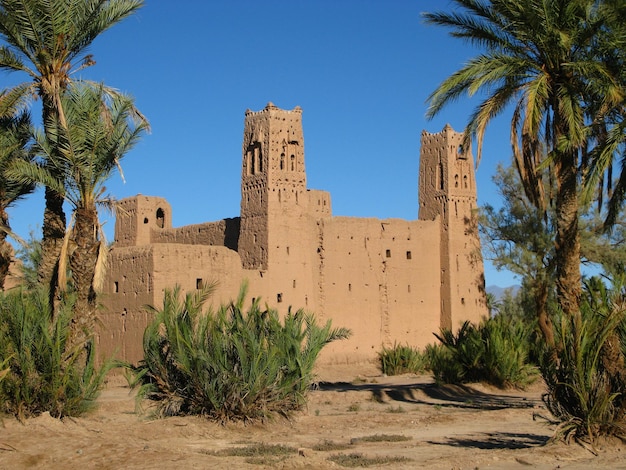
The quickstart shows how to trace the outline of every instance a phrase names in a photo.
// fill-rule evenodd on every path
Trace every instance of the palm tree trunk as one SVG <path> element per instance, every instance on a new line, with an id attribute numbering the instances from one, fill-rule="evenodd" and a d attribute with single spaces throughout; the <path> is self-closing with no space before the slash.
<path id="1" fill-rule="evenodd" d="M 72 325 L 72 344 L 84 343 L 93 332 L 95 324 L 96 302 L 96 293 L 93 286 L 93 282 L 97 260 L 99 243 L 96 235 L 98 220 L 96 208 L 80 208 L 75 211 L 74 240 L 76 245 L 70 257 L 70 267 L 72 274 L 72 279 L 76 295 Z"/>
<path id="2" fill-rule="evenodd" d="M 45 205 L 43 225 L 42 230 L 43 234 L 42 243 L 42 255 L 41 262 L 38 269 L 38 279 L 40 284 L 47 287 L 49 290 L 51 302 L 49 307 L 52 309 L 55 303 L 57 297 L 58 263 L 66 228 L 66 221 L 65 214 L 63 210 L 63 197 L 49 188 L 45 188 Z"/>
<path id="3" fill-rule="evenodd" d="M 557 180 L 556 210 L 557 224 L 557 230 L 555 243 L 556 249 L 556 275 L 557 297 L 559 305 L 565 314 L 572 315 L 578 312 L 581 293 L 580 253 L 580 240 L 578 219 L 577 174 L 577 160 L 575 151 L 563 152 L 556 164 Z"/>
<path id="4" fill-rule="evenodd" d="M 11 245 L 6 239 L 7 235 L 3 229 L 0 232 L 0 290 L 4 290 L 4 283 L 9 271 L 10 265 L 13 259 L 13 250 Z M 8 215 L 4 209 L 0 209 L 0 222 L 3 226 L 8 228 Z"/>
<path id="5" fill-rule="evenodd" d="M 553 325 L 549 315 L 547 306 L 549 285 L 547 280 L 542 275 L 542 278 L 535 281 L 532 291 L 534 295 L 536 313 L 539 327 L 543 335 L 545 342 L 549 349 L 554 350 L 555 343 Z"/>

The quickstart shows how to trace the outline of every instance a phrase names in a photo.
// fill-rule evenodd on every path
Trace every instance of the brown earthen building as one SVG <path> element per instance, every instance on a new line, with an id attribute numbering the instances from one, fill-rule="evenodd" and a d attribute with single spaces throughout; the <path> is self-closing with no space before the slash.
<path id="1" fill-rule="evenodd" d="M 477 322 L 487 313 L 484 286 L 484 271 L 475 219 L 476 189 L 472 152 L 461 150 L 462 135 L 447 125 L 440 133 L 422 133 L 419 178 L 419 220 L 333 217 L 329 192 L 307 189 L 301 109 L 282 110 L 270 103 L 260 112 L 246 111 L 242 151 L 241 208 L 240 217 L 176 228 L 172 227 L 172 210 L 166 199 L 139 195 L 120 201 L 116 219 L 115 242 L 111 250 L 99 334 L 100 350 L 134 362 L 142 357 L 142 335 L 151 315 L 143 308 L 147 305 L 161 306 L 165 289 L 179 285 L 184 294 L 212 281 L 218 282 L 212 301 L 215 305 L 235 299 L 244 280 L 248 283 L 248 302 L 261 298 L 263 303 L 284 313 L 290 307 L 314 312 L 321 323 L 331 318 L 334 326 L 346 326 L 354 332 L 350 339 L 331 344 L 320 358 L 327 363 L 349 363 L 373 360 L 382 347 L 400 343 L 421 347 L 434 341 L 433 333 L 444 327 L 457 327 L 465 320 Z"/>

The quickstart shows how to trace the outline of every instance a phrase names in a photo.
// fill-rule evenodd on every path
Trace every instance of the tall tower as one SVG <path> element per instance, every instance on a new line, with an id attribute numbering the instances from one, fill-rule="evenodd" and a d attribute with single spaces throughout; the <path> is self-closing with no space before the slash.
<path id="1" fill-rule="evenodd" d="M 473 158 L 471 149 L 463 150 L 461 146 L 463 134 L 455 131 L 447 124 L 441 132 L 432 134 L 424 131 L 421 138 L 419 193 L 419 220 L 433 220 L 439 216 L 441 225 L 441 327 L 457 329 L 465 318 L 477 323 L 487 313 L 484 283 L 484 267 L 481 254 L 476 215 L 477 197 Z"/>
<path id="2" fill-rule="evenodd" d="M 241 189 L 241 223 L 239 243 L 239 250 L 244 268 L 266 270 L 269 262 L 270 240 L 269 229 L 272 221 L 292 215 L 299 215 L 306 206 L 306 175 L 304 161 L 304 146 L 302 126 L 302 109 L 296 106 L 293 110 L 281 110 L 270 102 L 263 110 L 256 112 L 246 110 L 244 128 Z"/>

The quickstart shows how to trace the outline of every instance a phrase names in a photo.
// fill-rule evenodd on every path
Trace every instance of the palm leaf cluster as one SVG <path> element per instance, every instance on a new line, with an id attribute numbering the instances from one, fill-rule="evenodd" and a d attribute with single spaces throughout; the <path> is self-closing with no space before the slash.
<path id="1" fill-rule="evenodd" d="M 84 174 L 87 166 L 96 171 L 102 162 L 84 162 L 98 152 L 103 156 L 107 153 L 99 142 L 95 149 L 79 146 L 75 140 L 82 138 L 77 134 L 94 123 L 94 118 L 86 117 L 86 121 L 77 124 L 75 116 L 79 106 L 89 106 L 75 103 L 77 97 L 85 98 L 87 88 L 98 90 L 101 96 L 126 99 L 112 88 L 96 84 L 82 77 L 77 79 L 77 72 L 96 63 L 87 49 L 99 35 L 132 14 L 143 5 L 143 0 L 0 0 L 0 70 L 22 74 L 27 81 L 4 91 L 0 100 L 0 116 L 9 116 L 35 99 L 41 99 L 43 132 L 38 139 L 41 147 L 42 165 L 47 172 L 29 173 L 30 182 L 45 186 L 45 207 L 42 228 L 42 256 L 38 274 L 40 283 L 50 290 L 52 309 L 59 296 L 56 288 L 65 289 L 64 282 L 57 277 L 64 274 L 63 266 L 58 265 L 63 249 L 68 247 L 65 239 L 67 221 L 63 206 L 66 197 L 76 206 L 87 207 L 87 214 L 74 214 L 78 217 L 94 217 L 91 206 L 94 199 L 101 197 L 100 188 L 102 176 Z M 80 170 L 68 169 L 69 164 L 80 165 Z M 102 127 L 94 127 L 93 132 L 102 131 Z M 84 144 L 98 142 L 87 139 Z M 109 175 L 105 168 L 102 175 Z"/>
<path id="2" fill-rule="evenodd" d="M 0 294 L 0 363 L 2 367 L 0 386 L 0 401 L 2 412 L 11 414 L 21 419 L 48 412 L 54 417 L 77 416 L 93 408 L 96 399 L 103 384 L 105 375 L 113 365 L 109 360 L 99 367 L 95 366 L 95 351 L 91 342 L 85 355 L 82 347 L 70 350 L 66 347 L 71 317 L 71 301 L 60 306 L 60 313 L 53 321 L 50 316 L 47 295 L 37 290 L 23 291 L 18 289 L 6 294 Z"/>
<path id="3" fill-rule="evenodd" d="M 557 361 L 552 360 L 552 355 L 548 354 L 541 366 L 543 376 L 549 390 L 543 399 L 549 410 L 559 422 L 556 437 L 568 440 L 574 438 L 594 444 L 600 437 L 615 435 L 626 439 L 626 372 L 623 350 L 626 344 L 626 296 L 619 283 L 612 289 L 607 289 L 602 281 L 592 278 L 587 284 L 579 316 L 560 315 L 555 321 L 557 344 L 560 350 Z"/>
<path id="4" fill-rule="evenodd" d="M 243 309 L 246 290 L 244 286 L 236 302 L 203 312 L 203 306 L 210 294 L 210 289 L 206 288 L 186 295 L 181 301 L 179 288 L 166 292 L 162 309 L 155 312 L 155 319 L 147 328 L 144 335 L 144 358 L 135 369 L 136 377 L 135 385 L 140 386 L 137 398 L 154 400 L 159 415 L 198 414 L 220 421 L 233 420 L 263 420 L 276 414 L 287 416 L 304 405 L 307 391 L 313 380 L 313 366 L 322 348 L 330 342 L 348 337 L 350 332 L 343 328 L 331 328 L 330 321 L 320 327 L 312 315 L 301 310 L 288 312 L 281 321 L 277 310 L 261 309 L 257 299 L 246 313 Z"/>
<path id="5" fill-rule="evenodd" d="M 520 319 L 498 315 L 493 318 L 483 321 L 478 327 L 466 321 L 456 333 L 449 329 L 442 329 L 440 334 L 434 334 L 441 343 L 429 346 L 426 351 L 429 366 L 438 382 L 451 383 L 485 382 L 500 387 L 514 387 L 523 388 L 537 379 L 538 369 L 530 363 L 529 357 L 531 353 L 531 328 Z"/>
<path id="6" fill-rule="evenodd" d="M 13 249 L 6 239 L 9 235 L 20 241 L 11 231 L 7 210 L 17 201 L 34 191 L 34 183 L 19 181 L 9 176 L 8 171 L 16 162 L 25 163 L 31 162 L 34 158 L 34 153 L 32 149 L 32 138 L 30 116 L 26 111 L 5 117 L 0 117 L 0 289 L 3 289 L 5 279 L 8 273 L 10 264 L 13 260 Z M 0 101 L 4 98 L 0 95 Z"/>

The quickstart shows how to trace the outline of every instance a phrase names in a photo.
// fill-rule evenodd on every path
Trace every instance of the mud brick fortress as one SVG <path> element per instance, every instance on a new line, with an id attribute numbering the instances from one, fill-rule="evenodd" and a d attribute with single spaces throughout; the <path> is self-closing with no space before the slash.
<path id="1" fill-rule="evenodd" d="M 422 132 L 419 179 L 419 220 L 333 217 L 329 192 L 307 189 L 301 107 L 283 111 L 270 103 L 259 112 L 246 111 L 242 151 L 241 212 L 239 217 L 176 228 L 171 227 L 172 210 L 166 199 L 140 195 L 120 201 L 115 224 L 115 242 L 111 250 L 99 333 L 100 351 L 134 362 L 142 358 L 142 334 L 152 314 L 145 311 L 145 305 L 161 306 L 165 289 L 179 285 L 184 294 L 216 280 L 218 284 L 212 299 L 214 306 L 236 298 L 243 281 L 248 283 L 247 303 L 260 298 L 261 302 L 284 313 L 290 307 L 314 312 L 320 323 L 332 318 L 333 325 L 351 328 L 352 338 L 329 345 L 319 358 L 326 363 L 355 363 L 375 359 L 382 346 L 391 346 L 396 342 L 421 347 L 436 340 L 432 333 L 443 327 L 457 328 L 466 319 L 477 323 L 487 313 L 484 286 L 484 271 L 475 217 L 476 186 L 472 153 L 461 151 L 462 135 L 447 126 L 439 133 Z"/>

